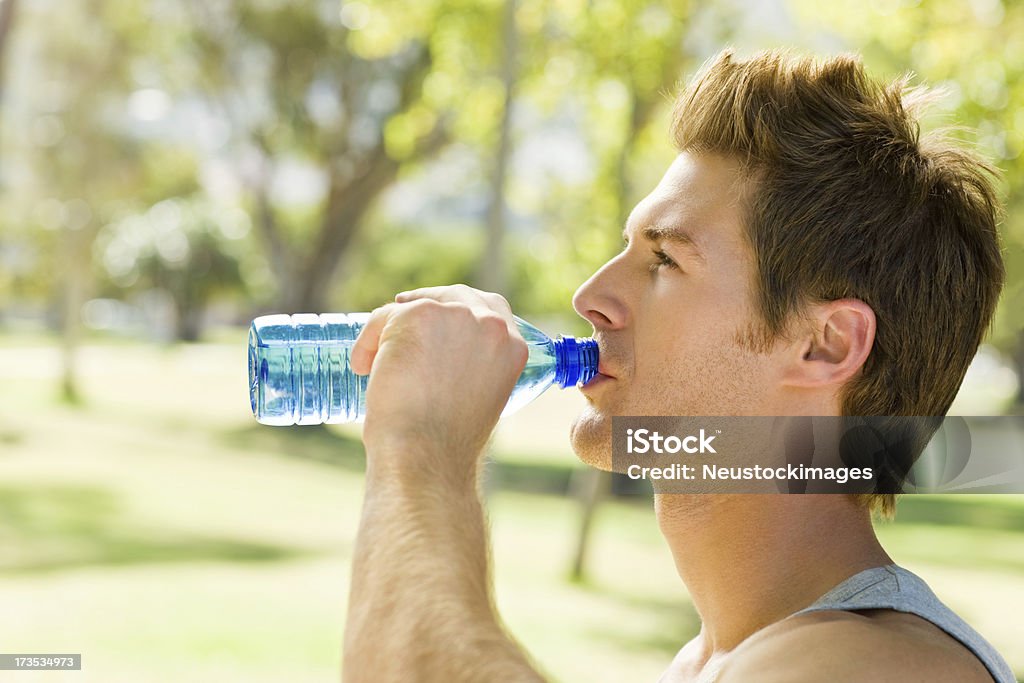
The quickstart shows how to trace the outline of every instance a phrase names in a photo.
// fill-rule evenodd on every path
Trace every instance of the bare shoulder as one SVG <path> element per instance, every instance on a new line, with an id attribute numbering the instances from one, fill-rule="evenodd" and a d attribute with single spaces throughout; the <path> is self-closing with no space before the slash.
<path id="1" fill-rule="evenodd" d="M 984 665 L 967 648 L 931 623 L 916 616 L 888 610 L 868 610 L 861 612 L 825 611 L 800 615 L 766 627 L 748 639 L 734 650 L 721 670 L 718 683 L 729 683 L 756 680 L 766 683 L 833 680 L 852 681 L 897 681 L 918 680 L 965 683 L 992 683 L 992 679 Z"/>

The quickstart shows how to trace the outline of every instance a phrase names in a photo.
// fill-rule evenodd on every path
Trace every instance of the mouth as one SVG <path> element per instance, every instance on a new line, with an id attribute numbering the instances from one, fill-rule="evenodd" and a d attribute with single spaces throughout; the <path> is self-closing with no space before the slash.
<path id="1" fill-rule="evenodd" d="M 585 384 L 578 388 L 586 395 L 590 390 L 616 379 L 616 374 L 612 368 L 603 360 L 605 352 L 604 345 L 598 339 L 599 349 L 599 355 L 597 371 L 593 378 Z"/>
<path id="2" fill-rule="evenodd" d="M 603 373 L 599 370 L 597 374 L 587 383 L 578 387 L 579 391 L 586 396 L 597 388 L 610 382 L 614 381 L 614 377 Z"/>

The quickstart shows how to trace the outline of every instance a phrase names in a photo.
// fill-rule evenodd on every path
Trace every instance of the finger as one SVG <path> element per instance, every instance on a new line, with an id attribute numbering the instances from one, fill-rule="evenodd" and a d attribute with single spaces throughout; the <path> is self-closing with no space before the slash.
<path id="1" fill-rule="evenodd" d="M 381 333 L 396 308 L 396 304 L 387 304 L 374 310 L 371 314 L 356 340 L 350 352 L 350 366 L 353 372 L 358 375 L 369 375 L 373 361 L 379 349 Z"/>
<path id="2" fill-rule="evenodd" d="M 465 303 L 475 310 L 486 309 L 499 313 L 508 320 L 510 327 L 514 327 L 512 317 L 512 312 L 508 302 L 501 294 L 479 290 L 463 284 L 456 285 L 428 287 L 405 291 L 396 295 L 395 299 L 396 303 L 405 303 L 419 299 L 429 298 L 445 303 Z"/>
<path id="3" fill-rule="evenodd" d="M 465 307 L 474 313 L 478 320 L 497 314 L 504 322 L 509 335 L 515 338 L 523 338 L 507 301 L 501 294 L 478 290 L 463 284 L 429 287 L 405 291 L 396 295 L 394 306 L 405 305 L 415 301 L 434 300 L 448 307 Z"/>
<path id="4" fill-rule="evenodd" d="M 464 284 L 449 285 L 419 288 L 400 292 L 395 298 L 396 303 L 403 303 L 419 299 L 428 298 L 443 302 L 456 302 L 471 303 L 475 301 L 479 301 L 481 292 Z"/>
<path id="5" fill-rule="evenodd" d="M 491 292 L 485 292 L 480 292 L 481 296 L 490 308 L 504 315 L 511 316 L 512 313 L 510 305 L 505 297 L 500 294 Z"/>

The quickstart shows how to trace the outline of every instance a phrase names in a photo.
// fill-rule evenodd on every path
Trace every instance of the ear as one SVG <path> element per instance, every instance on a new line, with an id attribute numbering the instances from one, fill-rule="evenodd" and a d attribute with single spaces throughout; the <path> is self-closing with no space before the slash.
<path id="1" fill-rule="evenodd" d="M 784 373 L 783 382 L 788 386 L 809 388 L 842 385 L 857 373 L 865 362 L 873 346 L 876 329 L 876 318 L 870 306 L 857 299 L 843 299 L 812 305 L 806 313 L 810 323 L 791 346 L 792 356 Z"/>

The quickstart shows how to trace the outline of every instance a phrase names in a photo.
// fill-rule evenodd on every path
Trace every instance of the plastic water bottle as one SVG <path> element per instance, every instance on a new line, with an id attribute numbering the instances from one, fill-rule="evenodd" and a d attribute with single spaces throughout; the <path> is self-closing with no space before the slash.
<path id="1" fill-rule="evenodd" d="M 270 425 L 337 423 L 362 421 L 365 413 L 365 393 L 369 376 L 355 375 L 349 364 L 351 350 L 370 313 L 347 314 L 306 314 L 261 316 L 252 322 L 248 340 L 249 387 L 252 411 L 259 422 Z M 527 404 L 555 383 L 563 388 L 585 384 L 597 374 L 598 350 L 595 339 L 563 336 L 553 340 L 525 321 L 515 318 L 519 330 L 529 348 L 528 361 L 511 394 L 502 415 L 507 415 Z"/>

